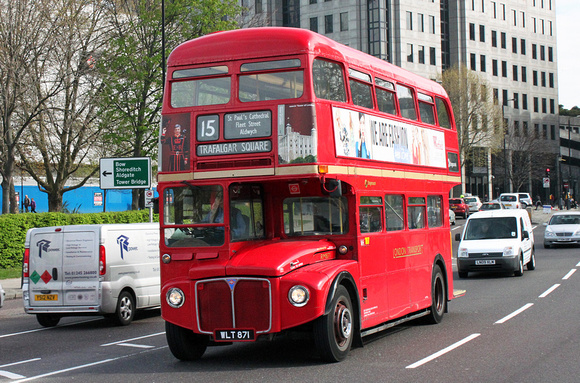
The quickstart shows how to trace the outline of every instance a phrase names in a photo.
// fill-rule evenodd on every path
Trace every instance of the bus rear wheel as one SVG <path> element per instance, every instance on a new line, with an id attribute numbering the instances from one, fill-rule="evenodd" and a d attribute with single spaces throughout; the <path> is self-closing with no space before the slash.
<path id="1" fill-rule="evenodd" d="M 200 359 L 205 352 L 210 338 L 206 335 L 197 334 L 190 330 L 165 321 L 166 337 L 169 348 L 173 355 L 178 359 L 185 361 L 191 361 Z"/>
<path id="2" fill-rule="evenodd" d="M 353 341 L 354 321 L 351 298 L 346 288 L 341 285 L 337 289 L 332 300 L 332 310 L 327 314 L 322 316 L 315 321 L 314 326 L 314 338 L 317 350 L 324 361 L 331 362 L 339 362 L 346 358 L 350 350 Z"/>
<path id="3" fill-rule="evenodd" d="M 447 300 L 447 290 L 445 280 L 441 269 L 439 265 L 435 265 L 432 272 L 431 293 L 432 303 L 430 313 L 426 318 L 427 323 L 434 324 L 440 323 L 442 320 L 446 310 Z"/>

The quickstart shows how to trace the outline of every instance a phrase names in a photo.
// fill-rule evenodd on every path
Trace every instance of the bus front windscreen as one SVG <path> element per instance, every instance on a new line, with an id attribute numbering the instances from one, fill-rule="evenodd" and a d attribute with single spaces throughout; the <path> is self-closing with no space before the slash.
<path id="1" fill-rule="evenodd" d="M 190 186 L 167 188 L 164 192 L 164 207 L 163 214 L 165 227 L 164 231 L 165 245 L 172 247 L 193 247 L 220 246 L 224 244 L 223 195 L 223 188 L 218 185 L 210 185 L 206 186 Z"/>

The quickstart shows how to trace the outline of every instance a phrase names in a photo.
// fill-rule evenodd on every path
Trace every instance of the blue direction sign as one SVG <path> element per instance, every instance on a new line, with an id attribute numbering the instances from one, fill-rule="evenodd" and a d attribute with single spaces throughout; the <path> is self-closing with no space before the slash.
<path id="1" fill-rule="evenodd" d="M 101 189 L 129 189 L 142 188 L 147 189 L 151 187 L 151 159 L 148 157 L 132 157 L 128 158 L 100 158 L 100 185 Z"/>

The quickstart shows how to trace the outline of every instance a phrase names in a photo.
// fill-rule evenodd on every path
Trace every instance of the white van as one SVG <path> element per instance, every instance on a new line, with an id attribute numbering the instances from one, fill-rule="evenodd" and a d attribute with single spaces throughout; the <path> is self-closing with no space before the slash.
<path id="1" fill-rule="evenodd" d="M 457 257 L 457 265 L 459 277 L 465 279 L 470 271 L 477 272 L 509 271 L 518 276 L 523 275 L 525 264 L 528 270 L 535 270 L 535 255 L 534 236 L 528 212 L 521 209 L 503 209 L 478 212 L 470 216 L 466 223 L 462 234 L 457 234 L 455 240 L 460 241 Z"/>
<path id="2" fill-rule="evenodd" d="M 56 326 L 62 316 L 81 315 L 107 315 L 113 317 L 122 325 L 128 325 L 133 319 L 136 309 L 160 306 L 159 223 L 140 223 L 136 224 L 105 224 L 60 226 L 29 229 L 26 236 L 23 272 L 23 296 L 25 313 L 36 314 L 38 322 L 44 326 Z"/>

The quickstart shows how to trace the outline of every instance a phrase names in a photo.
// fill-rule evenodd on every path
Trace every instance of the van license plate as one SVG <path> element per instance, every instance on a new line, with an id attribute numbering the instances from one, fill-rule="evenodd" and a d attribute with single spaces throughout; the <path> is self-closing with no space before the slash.
<path id="1" fill-rule="evenodd" d="M 477 265 L 495 265 L 495 260 L 476 260 L 475 263 Z"/>
<path id="2" fill-rule="evenodd" d="M 215 341 L 227 342 L 238 341 L 255 341 L 255 335 L 254 330 L 247 329 L 249 330 L 215 330 L 214 335 Z"/>
<path id="3" fill-rule="evenodd" d="M 35 301 L 57 301 L 58 299 L 58 295 L 56 294 L 44 294 L 42 295 L 35 295 Z"/>

